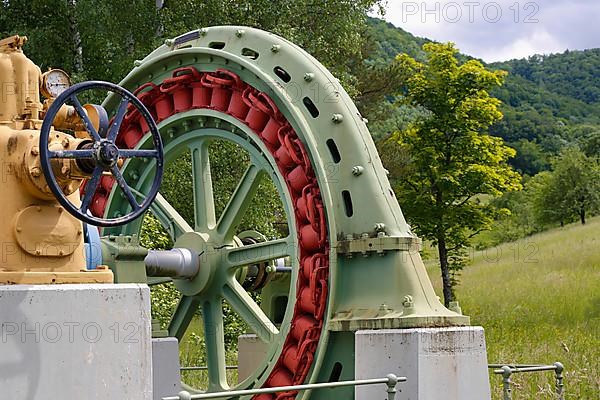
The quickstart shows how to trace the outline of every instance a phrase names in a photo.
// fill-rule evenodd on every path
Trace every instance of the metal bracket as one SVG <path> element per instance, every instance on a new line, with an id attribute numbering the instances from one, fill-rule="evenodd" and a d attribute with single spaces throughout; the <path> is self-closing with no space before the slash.
<path id="1" fill-rule="evenodd" d="M 338 254 L 343 254 L 350 258 L 355 254 L 360 254 L 366 257 L 374 253 L 379 255 L 383 255 L 388 251 L 410 251 L 419 252 L 421 249 L 421 240 L 416 237 L 394 237 L 388 236 L 383 232 L 379 232 L 376 237 L 371 237 L 368 233 L 361 234 L 359 238 L 355 238 L 354 235 L 348 235 L 345 240 L 339 241 L 337 247 Z"/>

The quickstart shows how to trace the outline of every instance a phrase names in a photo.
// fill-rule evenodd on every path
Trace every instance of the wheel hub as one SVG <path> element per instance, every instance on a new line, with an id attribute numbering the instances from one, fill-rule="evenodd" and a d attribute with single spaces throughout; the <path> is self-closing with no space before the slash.
<path id="1" fill-rule="evenodd" d="M 119 150 L 115 144 L 107 140 L 102 140 L 99 145 L 97 152 L 96 159 L 99 164 L 106 169 L 108 169 L 117 164 L 119 157 Z"/>
<path id="2" fill-rule="evenodd" d="M 216 239 L 214 234 L 197 232 L 189 232 L 182 235 L 175 243 L 175 247 L 186 248 L 194 251 L 198 254 L 200 267 L 198 274 L 194 278 L 187 280 L 176 280 L 175 283 L 179 290 L 186 295 L 191 296 L 200 296 L 217 291 L 225 285 L 229 279 L 233 279 L 235 273 L 227 268 L 226 254 L 226 250 L 239 247 L 243 244 L 236 238 L 230 242 L 226 242 Z"/>

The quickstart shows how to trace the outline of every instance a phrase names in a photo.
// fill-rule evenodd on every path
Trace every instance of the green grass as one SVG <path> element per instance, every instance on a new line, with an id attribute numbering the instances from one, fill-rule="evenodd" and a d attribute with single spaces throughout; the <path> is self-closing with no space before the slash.
<path id="1" fill-rule="evenodd" d="M 489 363 L 533 363 L 550 364 L 560 360 L 565 366 L 566 399 L 591 400 L 600 399 L 600 218 L 594 218 L 586 225 L 575 224 L 486 250 L 472 253 L 472 262 L 463 272 L 457 294 L 464 314 L 471 316 L 472 325 L 481 325 L 486 329 Z M 514 375 L 513 400 L 553 399 L 553 372 Z M 501 376 L 491 376 L 493 399 L 501 399 Z M 428 260 L 428 270 L 438 289 L 439 273 L 434 260 Z"/>

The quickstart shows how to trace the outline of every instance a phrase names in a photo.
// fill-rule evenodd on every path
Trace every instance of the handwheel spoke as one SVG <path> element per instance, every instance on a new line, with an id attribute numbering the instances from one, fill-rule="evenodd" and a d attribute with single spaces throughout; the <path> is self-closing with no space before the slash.
<path id="1" fill-rule="evenodd" d="M 178 212 L 160 193 L 158 193 L 151 207 L 151 209 L 165 228 L 170 231 L 171 231 L 173 239 L 175 240 L 184 233 L 193 232 L 193 229 Z"/>
<path id="2" fill-rule="evenodd" d="M 213 194 L 212 179 L 210 168 L 209 151 L 208 141 L 202 141 L 199 145 L 190 148 L 191 152 L 194 192 L 195 227 L 197 231 L 204 231 L 207 229 L 212 229 L 215 225 L 216 220 Z"/>
<path id="3" fill-rule="evenodd" d="M 123 158 L 131 158 L 135 157 L 150 158 L 157 158 L 159 154 L 158 155 L 158 151 L 154 150 L 137 149 L 130 150 L 132 149 L 120 149 L 119 152 L 119 156 Z"/>
<path id="4" fill-rule="evenodd" d="M 119 169 L 117 165 L 111 167 L 111 171 L 121 189 L 128 200 L 134 211 L 139 210 L 140 206 L 135 198 L 135 197 L 129 186 L 125 180 Z"/>
<path id="5" fill-rule="evenodd" d="M 251 297 L 237 280 L 233 277 L 223 289 L 223 293 L 226 300 L 231 306 L 242 318 L 249 326 L 250 328 L 263 342 L 268 343 L 272 341 L 279 331 L 258 305 Z"/>
<path id="6" fill-rule="evenodd" d="M 77 150 L 69 150 L 49 151 L 49 158 L 68 159 L 93 159 L 95 150 L 91 149 L 81 149 Z"/>
<path id="7" fill-rule="evenodd" d="M 101 180 L 103 170 L 101 166 L 96 166 L 90 179 L 87 183 L 85 187 L 85 193 L 81 205 L 80 210 L 84 213 L 88 212 L 89 207 Z"/>
<path id="8" fill-rule="evenodd" d="M 198 309 L 200 301 L 197 297 L 189 296 L 182 296 L 173 314 L 168 327 L 169 336 L 176 337 L 181 342 L 186 331 Z"/>
<path id="9" fill-rule="evenodd" d="M 292 255 L 294 252 L 294 243 L 288 238 L 258 243 L 237 248 L 233 248 L 226 251 L 226 262 L 230 268 L 235 268 L 250 264 L 254 264 L 263 262 Z"/>
<path id="10" fill-rule="evenodd" d="M 247 169 L 222 214 L 217 224 L 217 232 L 225 238 L 232 238 L 235 228 L 239 225 L 245 213 L 249 207 L 256 192 L 261 182 L 264 175 L 264 171 L 253 163 Z"/>
<path id="11" fill-rule="evenodd" d="M 107 137 L 108 141 L 114 142 L 117 136 L 121 126 L 129 104 L 129 100 L 125 97 L 123 97 L 120 104 L 114 119 Z"/>
<path id="12" fill-rule="evenodd" d="M 206 354 L 208 371 L 209 386 L 208 388 L 209 392 L 222 391 L 228 389 L 226 370 L 224 327 L 223 314 L 221 299 L 216 296 L 202 303 L 202 316 L 204 329 Z"/>
<path id="13" fill-rule="evenodd" d="M 80 102 L 74 93 L 70 98 L 70 99 L 74 106 L 77 113 L 82 120 L 87 131 L 90 135 L 94 141 L 100 141 L 101 139 L 98 133 L 94 127 L 86 112 L 83 108 Z"/>

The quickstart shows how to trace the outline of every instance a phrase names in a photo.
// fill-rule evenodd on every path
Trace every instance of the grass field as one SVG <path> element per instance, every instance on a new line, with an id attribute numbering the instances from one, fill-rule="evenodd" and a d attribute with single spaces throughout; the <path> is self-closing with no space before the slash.
<path id="1" fill-rule="evenodd" d="M 471 316 L 473 325 L 481 325 L 486 329 L 489 363 L 536 363 L 551 364 L 557 360 L 565 364 L 565 379 L 566 399 L 600 400 L 600 218 L 594 218 L 585 226 L 574 224 L 483 251 L 473 252 L 471 265 L 465 268 L 457 293 L 464 314 Z M 513 400 L 553 399 L 553 372 L 540 373 L 514 375 Z M 494 399 L 501 399 L 501 376 L 491 377 Z M 438 289 L 439 273 L 433 260 L 428 260 L 428 270 Z"/>

